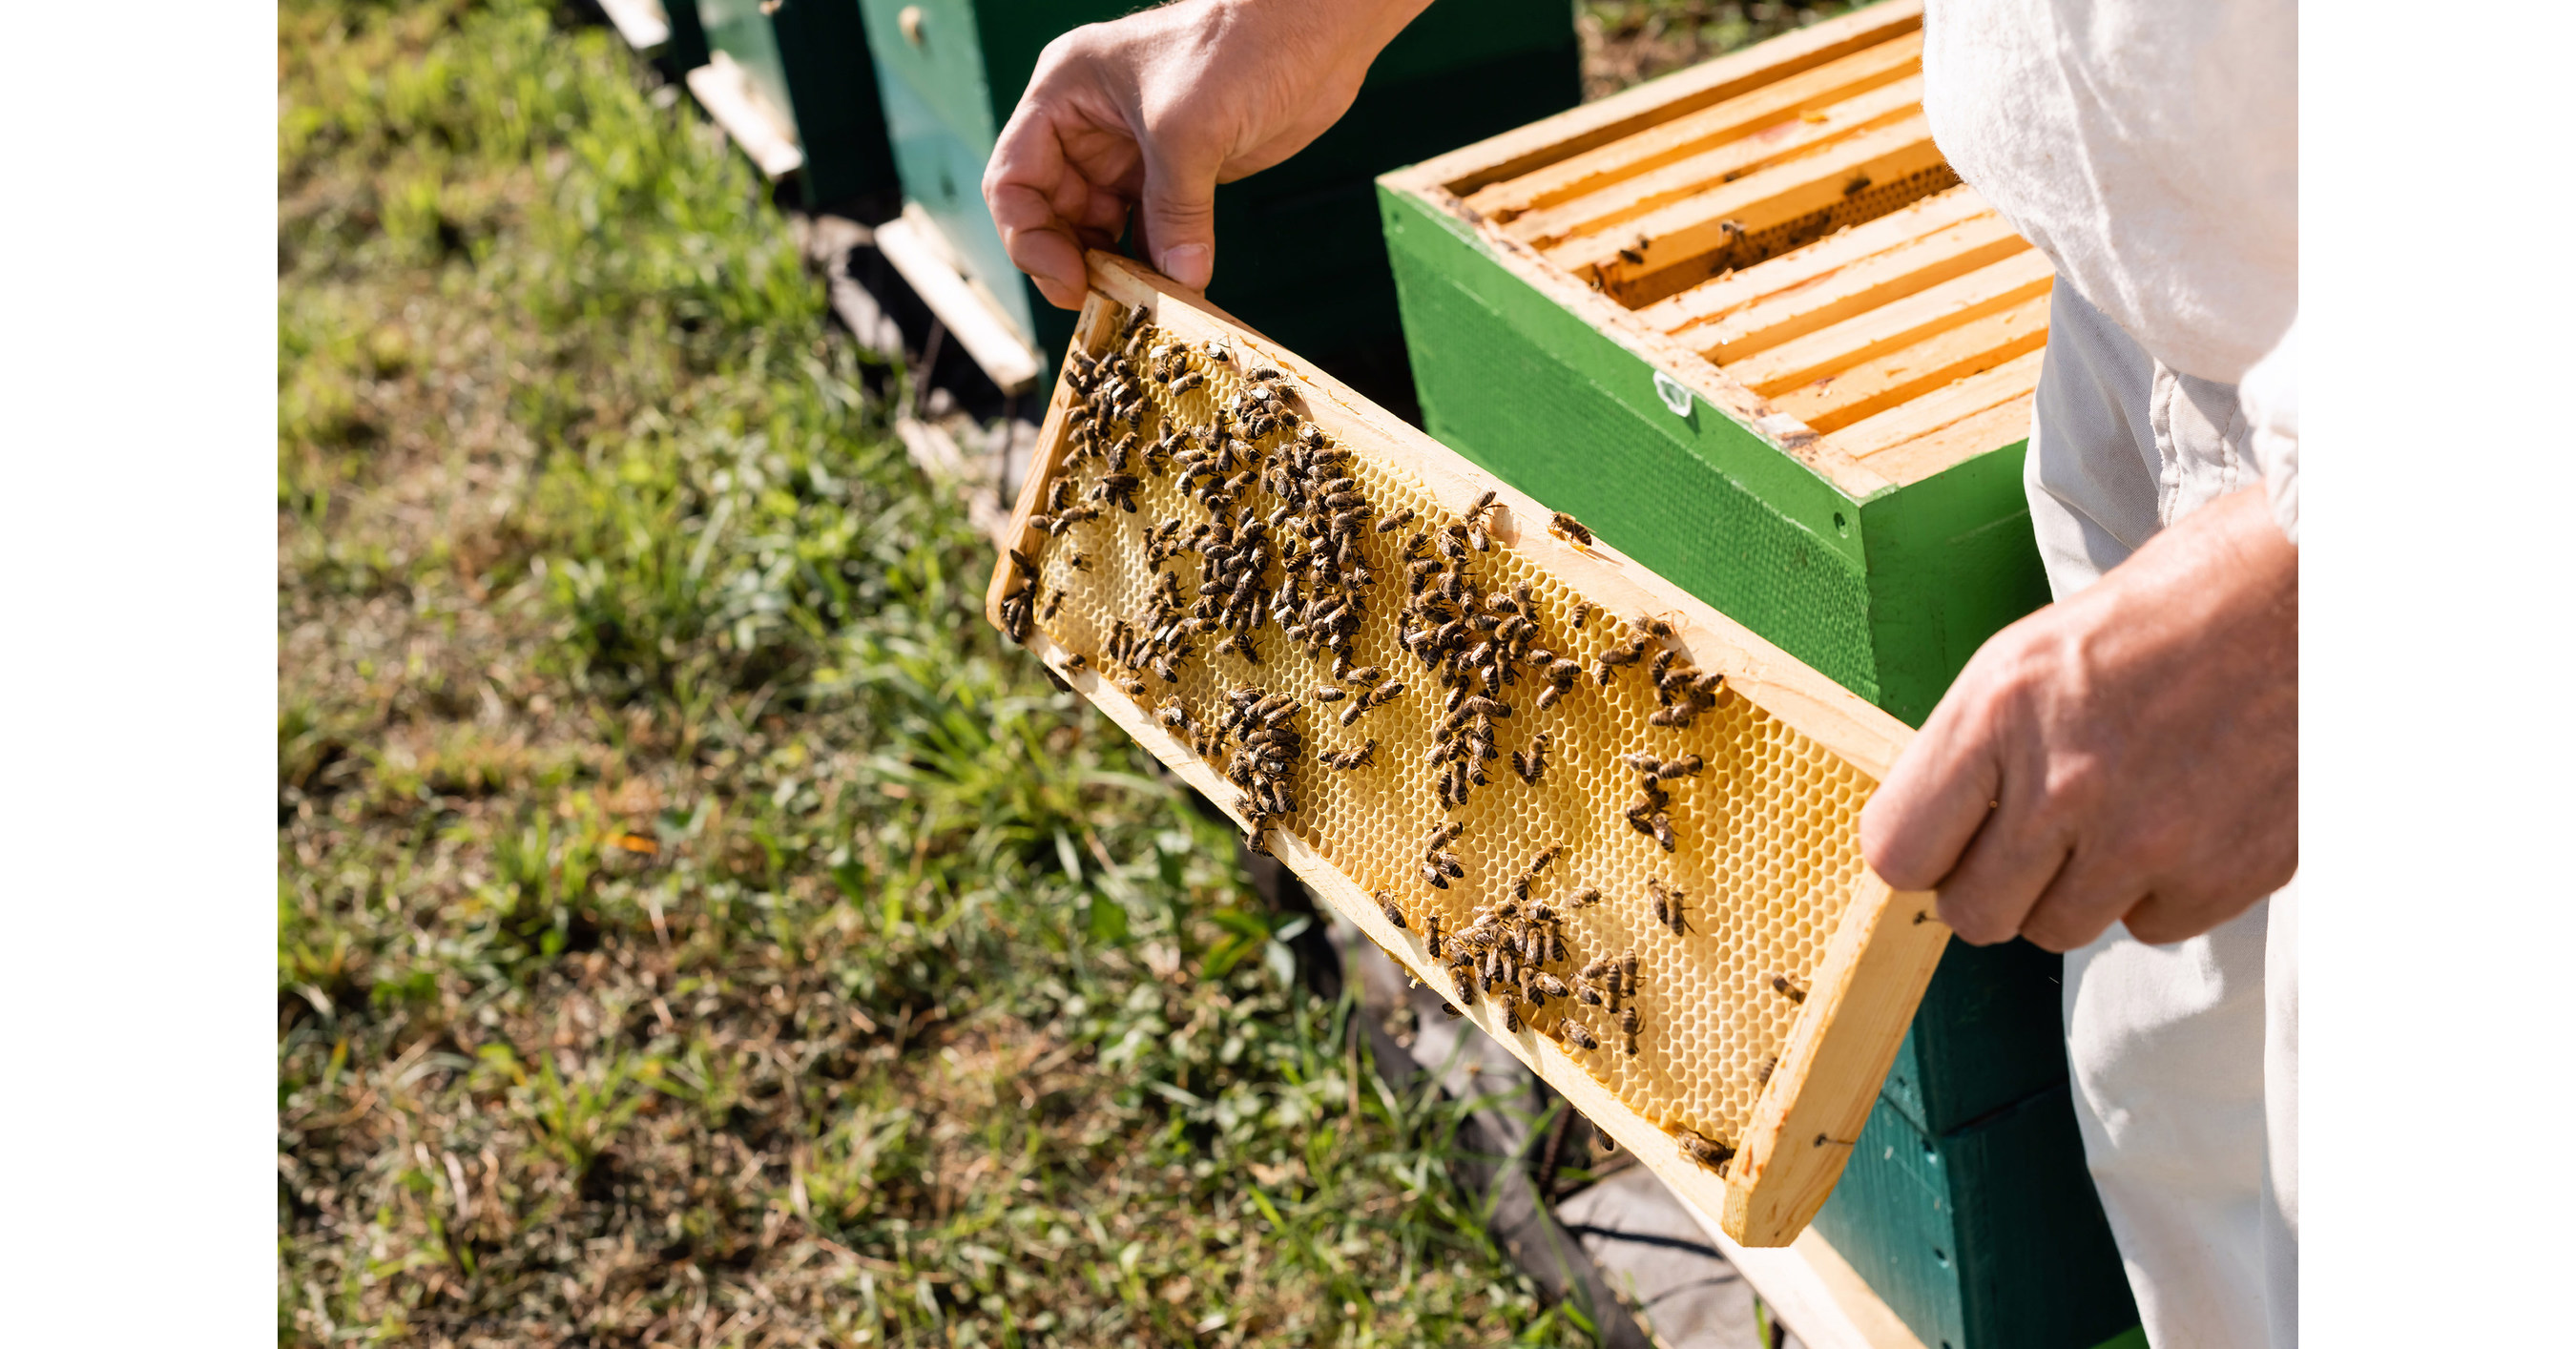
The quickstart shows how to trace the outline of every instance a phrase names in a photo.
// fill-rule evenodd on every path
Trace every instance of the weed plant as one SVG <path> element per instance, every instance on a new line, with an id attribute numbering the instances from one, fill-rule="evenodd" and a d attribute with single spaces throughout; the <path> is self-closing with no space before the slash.
<path id="1" fill-rule="evenodd" d="M 399 4 L 288 0 L 280 14 L 278 1337 L 293 1345 L 1350 1344 L 1584 1340 L 1578 1315 L 1541 1306 L 1447 1173 L 1459 1105 L 1386 1087 L 1339 1006 L 1295 986 L 1289 917 L 1260 909 L 1227 835 L 1154 777 L 1132 746 L 981 622 L 990 552 L 888 436 L 885 359 L 838 338 L 767 189 L 687 105 L 609 37 L 525 0 Z"/>

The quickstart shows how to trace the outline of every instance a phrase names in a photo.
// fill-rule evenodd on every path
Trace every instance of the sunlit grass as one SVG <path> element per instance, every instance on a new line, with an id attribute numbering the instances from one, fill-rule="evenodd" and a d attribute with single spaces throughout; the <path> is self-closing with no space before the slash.
<path id="1" fill-rule="evenodd" d="M 881 359 L 838 339 L 763 184 L 602 30 L 565 30 L 534 3 L 292 3 L 280 12 L 279 1338 L 297 1344 L 1381 1343 L 1583 1339 L 1505 1261 L 1447 1171 L 1459 1106 L 1386 1088 L 1340 1006 L 1300 991 L 1287 941 L 1300 917 L 1265 912 L 1236 869 L 1230 836 L 1151 776 L 1147 760 L 980 621 L 989 552 L 886 434 Z"/>

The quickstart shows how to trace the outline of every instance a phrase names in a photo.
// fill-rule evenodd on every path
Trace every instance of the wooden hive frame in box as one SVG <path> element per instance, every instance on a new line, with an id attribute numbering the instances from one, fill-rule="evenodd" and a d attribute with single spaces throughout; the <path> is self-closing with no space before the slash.
<path id="1" fill-rule="evenodd" d="M 1091 287 L 988 598 L 988 615 L 1277 855 L 1335 910 L 1464 1011 L 1746 1246 L 1792 1241 L 1832 1191 L 1948 937 L 1925 895 L 1893 893 L 1858 861 L 1857 810 L 1909 739 L 1906 727 L 1701 602 L 1238 324 L 1135 264 L 1093 253 Z M 1516 746 L 1505 772 L 1496 737 Z"/>
<path id="2" fill-rule="evenodd" d="M 1561 294 L 1570 307 L 1644 343 L 1713 402 L 1772 437 L 1857 498 L 2024 439 L 2046 332 L 2051 266 L 1945 164 L 1922 109 L 1921 0 L 1888 2 L 1389 175 L 1391 186 L 1433 195 L 1497 245 L 1506 262 Z"/>

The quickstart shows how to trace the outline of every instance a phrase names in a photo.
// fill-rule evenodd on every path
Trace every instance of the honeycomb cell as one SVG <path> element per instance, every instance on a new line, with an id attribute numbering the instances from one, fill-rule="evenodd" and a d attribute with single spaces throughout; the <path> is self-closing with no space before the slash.
<path id="1" fill-rule="evenodd" d="M 1638 980 L 1616 1007 L 1555 998 L 1520 1013 L 1643 1117 L 1736 1144 L 1800 1007 L 1769 985 L 1774 972 L 1806 986 L 1862 871 L 1855 825 L 1874 783 L 1850 765 L 1729 690 L 1682 728 L 1649 724 L 1659 704 L 1644 661 L 1619 667 L 1606 687 L 1593 679 L 1597 657 L 1640 634 L 1598 603 L 1577 629 L 1575 588 L 1502 543 L 1464 553 L 1465 578 L 1489 596 L 1527 584 L 1536 645 L 1583 668 L 1553 708 L 1536 707 L 1544 683 L 1527 670 L 1493 694 L 1511 713 L 1492 722 L 1495 756 L 1459 808 L 1445 808 L 1429 753 L 1444 715 L 1442 680 L 1398 640 L 1407 600 L 1407 539 L 1458 522 L 1459 503 L 1442 503 L 1407 472 L 1355 449 L 1345 471 L 1376 520 L 1410 509 L 1414 522 L 1388 533 L 1362 528 L 1353 553 L 1372 577 L 1351 642 L 1353 666 L 1377 666 L 1405 692 L 1340 724 L 1363 684 L 1335 678 L 1332 656 L 1310 657 L 1266 617 L 1254 634 L 1257 663 L 1200 635 L 1172 679 L 1122 666 L 1110 653 L 1116 624 L 1139 630 L 1154 620 L 1157 573 L 1173 574 L 1184 597 L 1201 598 L 1203 554 L 1185 550 L 1149 567 L 1146 534 L 1172 520 L 1183 537 L 1212 516 L 1173 470 L 1130 458 L 1134 511 L 1092 497 L 1112 470 L 1104 452 L 1041 454 L 1099 514 L 1039 540 L 1037 628 L 1111 677 L 1142 677 L 1149 711 L 1173 698 L 1195 728 L 1221 720 L 1228 690 L 1250 685 L 1305 700 L 1288 719 L 1304 736 L 1287 776 L 1297 809 L 1283 823 L 1360 887 L 1396 901 L 1416 934 L 1437 913 L 1452 945 L 1545 846 L 1564 850 L 1529 886 L 1530 900 L 1559 905 L 1583 886 L 1600 890 L 1598 905 L 1558 914 L 1565 957 L 1538 966 L 1569 981 L 1592 960 L 1635 953 Z M 1207 432 L 1246 384 L 1236 366 L 1187 347 L 1165 356 L 1165 373 L 1197 372 L 1204 386 L 1178 396 L 1137 362 L 1145 407 L 1133 431 L 1140 447 L 1173 428 Z M 1623 817 L 1644 784 L 1622 755 L 1701 756 L 1702 770 L 1661 783 L 1674 841 L 1669 852 Z M 1450 820 L 1463 828 L 1448 849 L 1466 874 L 1440 890 L 1423 881 L 1424 841 Z M 1651 878 L 1684 895 L 1684 933 L 1655 923 L 1647 886 Z M 1265 519 L 1287 504 L 1256 481 L 1233 504 Z M 1539 782 L 1524 782 L 1512 760 L 1548 736 Z M 1370 765 L 1342 772 L 1321 761 L 1374 742 Z M 1579 1019 L 1601 1047 L 1583 1052 L 1560 1037 L 1564 1020 Z M 1284 451 L 1293 433 L 1283 426 L 1250 443 L 1264 457 Z M 1273 555 L 1256 583 L 1265 595 L 1288 577 Z M 1626 1006 L 1640 1020 L 1632 1051 L 1619 1019 Z M 1326 686 L 1350 691 L 1337 703 L 1310 697 Z M 1152 331 L 1137 350 L 1162 348 L 1173 339 Z"/>

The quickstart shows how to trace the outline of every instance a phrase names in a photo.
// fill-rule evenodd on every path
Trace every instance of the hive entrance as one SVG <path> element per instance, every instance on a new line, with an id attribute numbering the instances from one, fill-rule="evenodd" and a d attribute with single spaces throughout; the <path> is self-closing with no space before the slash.
<path id="1" fill-rule="evenodd" d="M 1632 1111 L 1666 1129 L 1736 1146 L 1801 1009 L 1799 1001 L 1860 878 L 1855 819 L 1872 782 L 1849 763 L 1723 683 L 1723 669 L 1693 671 L 1690 652 L 1570 585 L 1494 535 L 1538 528 L 1504 510 L 1469 518 L 1417 476 L 1311 429 L 1292 381 L 1252 380 L 1249 356 L 1124 319 L 1085 325 L 1091 345 L 1066 378 L 1091 405 L 1031 492 L 1035 520 L 1003 612 L 1130 699 L 1232 784 L 1226 805 L 1296 836 L 1360 889 L 1383 896 L 1453 1002 L 1459 954 L 1476 955 L 1472 995 L 1556 1043 Z M 1442 796 L 1459 758 L 1434 752 L 1444 738 L 1476 765 L 1462 802 Z M 1281 415 L 1260 414 L 1252 389 L 1274 390 Z M 1638 762 L 1675 765 L 1651 787 Z M 1525 886 L 1519 880 L 1548 849 L 1557 851 Z M 1632 956 L 1633 981 L 1607 976 Z"/>

